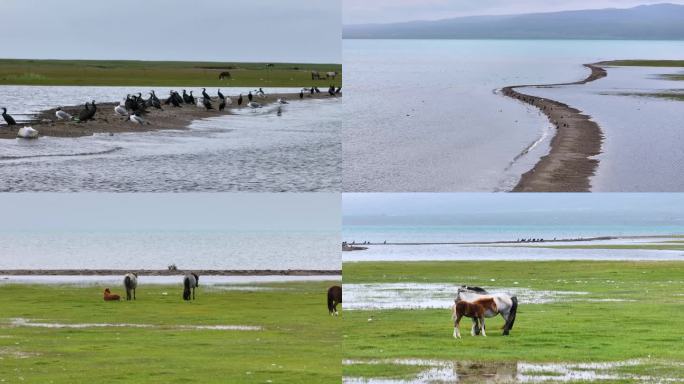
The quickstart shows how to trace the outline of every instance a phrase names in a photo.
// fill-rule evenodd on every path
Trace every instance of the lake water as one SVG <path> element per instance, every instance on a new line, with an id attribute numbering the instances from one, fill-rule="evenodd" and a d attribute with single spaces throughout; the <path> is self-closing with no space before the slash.
<path id="1" fill-rule="evenodd" d="M 515 186 L 521 174 L 532 168 L 547 151 L 553 132 L 548 121 L 537 109 L 503 96 L 496 91 L 507 85 L 572 82 L 587 77 L 588 71 L 582 64 L 605 60 L 630 58 L 681 59 L 684 42 L 669 41 L 435 40 L 345 40 L 343 44 L 345 76 L 344 123 L 342 136 L 344 161 L 343 180 L 345 191 L 505 191 Z M 673 103 L 668 100 L 649 100 L 649 129 L 644 129 L 644 119 L 633 120 L 635 102 L 644 102 L 639 98 L 609 96 L 585 98 L 581 106 L 604 127 L 607 137 L 604 157 L 606 162 L 595 181 L 596 188 L 602 190 L 668 190 L 676 187 L 670 176 L 680 168 L 674 161 L 681 155 L 673 153 L 671 145 L 663 144 L 668 138 L 681 147 L 682 137 L 672 124 Z M 632 147 L 640 145 L 651 157 L 633 172 L 613 171 L 614 166 Z M 660 80 L 641 76 L 636 84 L 631 78 L 616 75 L 626 83 L 621 88 L 658 89 Z M 661 178 L 653 176 L 642 184 L 639 178 L 650 172 L 668 175 Z M 561 91 L 558 95 L 559 101 L 569 103 L 578 99 L 564 96 Z M 577 92 L 583 95 L 595 94 L 597 89 L 588 88 Z M 659 130 L 655 138 L 649 138 L 653 129 Z M 619 122 L 630 127 L 625 132 Z"/>
<path id="2" fill-rule="evenodd" d="M 173 263 L 180 269 L 277 269 L 281 270 L 294 269 L 340 270 L 339 233 L 332 231 L 302 232 L 260 231 L 248 232 L 210 231 L 204 232 L 182 231 L 96 232 L 80 231 L 4 231 L 0 232 L 0 269 L 165 269 Z"/>
<path id="3" fill-rule="evenodd" d="M 610 249 L 554 249 L 541 247 L 555 245 L 603 245 L 664 242 L 669 238 L 631 238 L 584 242 L 553 242 L 553 238 L 568 239 L 608 236 L 635 236 L 684 234 L 684 226 L 619 226 L 615 225 L 593 226 L 536 226 L 532 225 L 520 226 L 511 225 L 507 226 L 344 226 L 342 239 L 349 242 L 394 243 L 455 243 L 513 241 L 520 239 L 539 238 L 545 239 L 545 243 L 480 245 L 446 244 L 431 244 L 369 245 L 366 251 L 343 252 L 343 262 L 366 261 L 410 261 L 465 260 L 684 260 L 684 251 L 678 250 Z"/>
<path id="4" fill-rule="evenodd" d="M 199 120 L 192 123 L 189 130 L 168 130 L 153 132 L 117 134 L 113 136 L 98 134 L 91 137 L 71 138 L 42 137 L 38 140 L 0 140 L 0 191 L 101 191 L 124 192 L 259 191 L 268 192 L 339 191 L 341 187 L 340 99 L 294 101 L 284 107 L 282 116 L 276 116 L 275 107 L 266 107 L 256 112 L 241 110 L 235 114 Z M 76 105 L 92 99 L 103 102 L 119 101 L 121 97 L 149 87 L 32 87 L 0 86 L 0 100 L 19 118 L 28 118 L 32 113 L 61 105 Z M 222 90 L 227 96 L 247 92 L 248 88 L 227 88 Z M 169 93 L 167 88 L 155 88 L 160 97 Z M 279 89 L 278 93 L 298 91 L 293 89 Z"/>

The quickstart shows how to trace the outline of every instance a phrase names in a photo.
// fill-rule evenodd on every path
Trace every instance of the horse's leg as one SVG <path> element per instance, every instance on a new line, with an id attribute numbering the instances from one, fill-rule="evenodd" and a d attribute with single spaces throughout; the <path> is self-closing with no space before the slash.
<path id="1" fill-rule="evenodd" d="M 136 300 L 136 289 L 133 289 L 133 300 Z"/>
<path id="2" fill-rule="evenodd" d="M 472 319 L 471 336 L 476 336 L 478 333 L 479 335 L 479 330 L 476 317 Z"/>
<path id="3" fill-rule="evenodd" d="M 454 332 L 453 337 L 459 339 L 461 338 L 460 330 L 460 326 L 459 324 L 462 316 L 459 314 L 457 314 L 456 317 L 454 325 Z"/>
<path id="4" fill-rule="evenodd" d="M 486 337 L 485 326 L 485 316 L 483 316 L 480 318 L 481 332 L 482 336 Z"/>

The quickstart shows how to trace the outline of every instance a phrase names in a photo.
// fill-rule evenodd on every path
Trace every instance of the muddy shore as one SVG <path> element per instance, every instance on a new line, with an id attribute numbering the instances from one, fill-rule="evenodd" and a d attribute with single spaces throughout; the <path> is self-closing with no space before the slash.
<path id="1" fill-rule="evenodd" d="M 13 276 L 102 276 L 123 275 L 130 272 L 135 272 L 141 276 L 179 276 L 184 274 L 184 271 L 178 270 L 173 271 L 169 270 L 133 269 L 120 270 L 112 269 L 66 269 L 48 270 L 23 269 L 19 270 L 0 270 L 0 275 Z M 340 275 L 342 270 L 200 270 L 190 269 L 188 270 L 194 272 L 202 276 L 315 276 L 319 275 L 332 276 Z"/>
<path id="2" fill-rule="evenodd" d="M 0 130 L 0 139 L 16 139 L 19 128 L 26 126 L 31 126 L 40 132 L 40 136 L 65 137 L 75 137 L 88 136 L 98 133 L 142 132 L 168 129 L 173 130 L 186 129 L 194 120 L 232 114 L 236 109 L 249 108 L 247 96 L 243 95 L 243 102 L 241 106 L 237 106 L 237 95 L 228 95 L 232 100 L 232 105 L 227 105 L 223 111 L 218 111 L 219 102 L 218 97 L 211 98 L 215 110 L 207 111 L 192 104 L 183 104 L 181 108 L 170 105 L 162 105 L 163 110 L 149 108 L 149 113 L 143 117 L 149 124 L 140 125 L 132 122 L 126 118 L 115 114 L 114 108 L 119 102 L 111 102 L 98 104 L 96 99 L 97 111 L 93 120 L 81 123 L 73 121 L 58 121 L 55 115 L 56 108 L 38 113 L 32 121 L 12 127 L 3 126 Z M 288 102 L 293 103 L 300 101 L 299 93 L 276 93 L 268 94 L 263 98 L 255 97 L 253 100 L 264 106 L 276 103 L 278 98 L 285 98 Z M 306 93 L 303 100 L 331 98 L 325 89 L 318 93 L 313 95 Z M 62 109 L 73 116 L 77 116 L 84 106 L 63 106 Z M 167 95 L 159 97 L 163 101 Z M 122 99 L 126 95 L 120 95 Z"/>
<path id="3" fill-rule="evenodd" d="M 577 82 L 541 85 L 523 85 L 509 86 L 502 89 L 504 95 L 536 107 L 547 116 L 556 129 L 556 134 L 552 140 L 549 154 L 541 158 L 533 169 L 522 175 L 518 184 L 514 187 L 513 192 L 590 192 L 590 177 L 594 175 L 598 162 L 594 157 L 601 153 L 603 135 L 599 126 L 586 115 L 571 106 L 552 100 L 525 94 L 515 89 L 526 87 L 547 87 L 585 84 L 607 76 L 607 72 L 597 64 L 585 64 L 591 71 L 590 75 L 583 80 Z"/>

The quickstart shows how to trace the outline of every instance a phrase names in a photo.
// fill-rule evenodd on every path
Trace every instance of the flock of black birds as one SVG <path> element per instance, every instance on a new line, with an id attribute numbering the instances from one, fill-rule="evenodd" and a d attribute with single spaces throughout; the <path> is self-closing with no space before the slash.
<path id="1" fill-rule="evenodd" d="M 144 124 L 143 115 L 147 114 L 150 107 L 163 111 L 163 105 L 179 108 L 184 105 L 193 105 L 200 106 L 192 91 L 183 90 L 182 95 L 175 91 L 170 91 L 169 97 L 162 102 L 152 89 L 147 99 L 142 97 L 142 93 L 134 94 L 128 94 L 125 99 L 114 108 L 115 114 L 127 118 L 131 121 L 140 124 Z M 97 104 L 93 99 L 90 103 L 86 103 L 75 119 L 58 107 L 55 114 L 59 120 L 72 120 L 80 122 L 85 122 L 93 119 L 97 111 Z M 215 109 L 210 95 L 206 92 L 206 88 L 202 88 L 201 104 L 207 111 Z M 219 104 L 217 109 L 222 112 L 227 105 L 232 104 L 232 100 L 224 95 L 219 88 L 218 93 Z M 254 92 L 249 91 L 247 98 L 252 108 L 261 105 L 252 103 L 254 96 L 265 97 L 265 93 L 261 87 Z M 303 100 L 305 92 L 312 94 L 322 93 L 315 85 L 310 88 L 303 88 L 298 96 Z M 13 117 L 7 113 L 7 109 L 3 108 L 2 116 L 9 127 L 17 124 Z M 331 85 L 328 90 L 329 96 L 338 96 L 341 92 L 341 87 L 337 88 Z M 243 105 L 243 95 L 239 94 L 237 101 L 238 106 Z"/>

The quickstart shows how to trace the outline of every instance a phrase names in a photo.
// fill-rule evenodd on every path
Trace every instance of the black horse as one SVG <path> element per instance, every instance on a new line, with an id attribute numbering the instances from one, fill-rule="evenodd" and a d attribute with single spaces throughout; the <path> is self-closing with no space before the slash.
<path id="1" fill-rule="evenodd" d="M 342 287 L 336 285 L 329 288 L 327 294 L 327 303 L 330 316 L 331 315 L 338 316 L 339 314 L 336 308 L 338 304 L 342 303 Z"/>
<path id="2" fill-rule="evenodd" d="M 187 301 L 192 299 L 193 301 L 195 298 L 195 289 L 199 284 L 199 278 L 197 274 L 193 273 L 186 273 L 184 277 L 184 283 L 183 299 Z"/>

